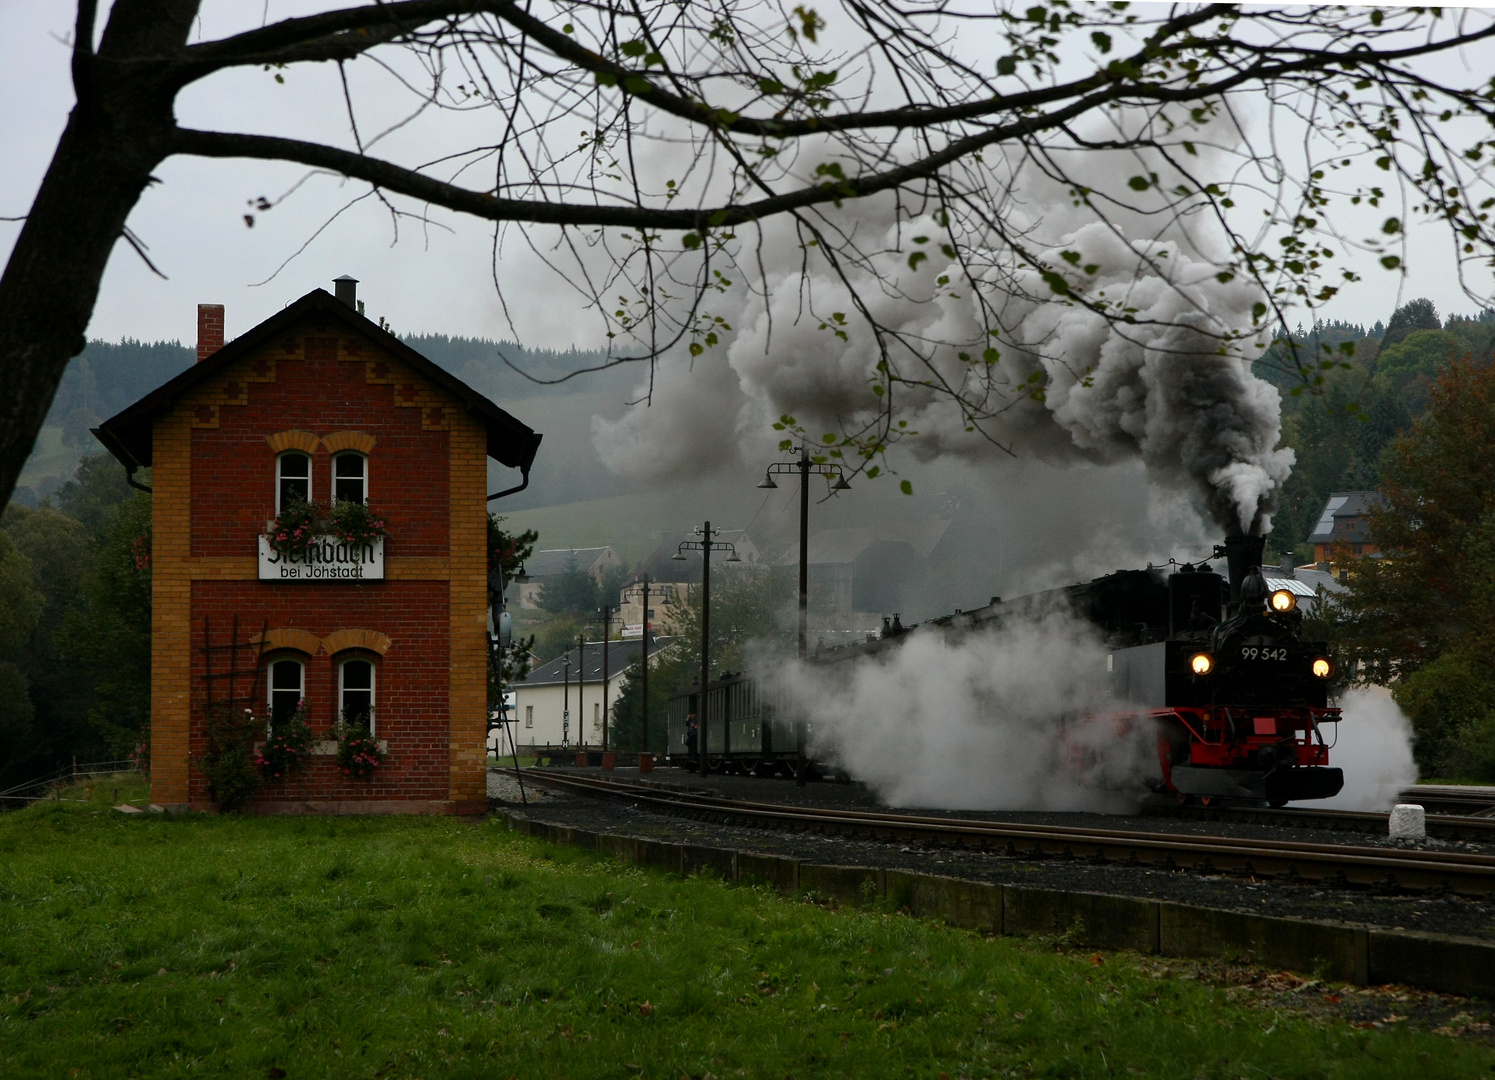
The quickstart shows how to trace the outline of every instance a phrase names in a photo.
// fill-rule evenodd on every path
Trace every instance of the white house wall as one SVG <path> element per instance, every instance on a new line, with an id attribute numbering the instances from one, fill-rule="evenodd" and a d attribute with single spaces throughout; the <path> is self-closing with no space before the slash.
<path id="1" fill-rule="evenodd" d="M 601 710 L 603 685 L 598 681 L 585 683 L 581 704 L 584 716 L 578 711 L 577 684 L 571 683 L 568 695 L 561 685 L 528 686 L 522 683 L 515 685 L 515 734 L 521 751 L 528 746 L 561 746 L 563 739 L 563 705 L 568 697 L 572 715 L 569 736 L 570 745 L 600 747 L 602 740 Z M 607 699 L 610 722 L 623 679 L 623 673 L 610 674 Z"/>

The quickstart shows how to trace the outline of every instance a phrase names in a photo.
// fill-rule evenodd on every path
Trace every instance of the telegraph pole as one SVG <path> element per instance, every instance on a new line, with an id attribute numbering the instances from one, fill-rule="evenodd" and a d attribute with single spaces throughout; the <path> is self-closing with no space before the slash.
<path id="1" fill-rule="evenodd" d="M 587 745 L 587 734 L 586 719 L 584 709 L 583 694 L 585 667 L 585 632 L 579 634 L 578 673 L 578 711 L 580 738 L 579 742 L 584 751 Z"/>
<path id="2" fill-rule="evenodd" d="M 569 649 L 563 658 L 563 728 L 562 749 L 568 749 L 570 745 L 569 740 L 569 724 L 570 720 L 569 703 L 569 676 L 570 664 Z"/>

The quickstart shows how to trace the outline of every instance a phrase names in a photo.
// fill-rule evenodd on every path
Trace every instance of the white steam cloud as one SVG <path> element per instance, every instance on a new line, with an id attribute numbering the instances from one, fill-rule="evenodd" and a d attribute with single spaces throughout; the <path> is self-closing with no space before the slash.
<path id="1" fill-rule="evenodd" d="M 1110 698 L 1105 683 L 1105 649 L 1092 628 L 1060 610 L 957 640 L 945 634 L 916 634 L 884 653 L 833 667 L 791 666 L 783 677 L 791 699 L 813 717 L 814 753 L 829 756 L 893 807 L 1122 811 L 1135 808 L 1144 791 L 1143 778 L 1158 771 L 1151 730 L 1119 730 L 1105 721 L 1062 725 L 1060 720 L 1122 707 Z"/>
<path id="2" fill-rule="evenodd" d="M 1418 775 L 1412 752 L 1412 728 L 1409 720 L 1391 698 L 1389 691 L 1381 687 L 1367 687 L 1348 690 L 1339 701 L 1344 716 L 1339 725 L 1338 738 L 1330 752 L 1330 765 L 1344 769 L 1345 785 L 1338 796 L 1312 805 L 1360 811 L 1389 811 L 1403 788 L 1416 783 Z"/>

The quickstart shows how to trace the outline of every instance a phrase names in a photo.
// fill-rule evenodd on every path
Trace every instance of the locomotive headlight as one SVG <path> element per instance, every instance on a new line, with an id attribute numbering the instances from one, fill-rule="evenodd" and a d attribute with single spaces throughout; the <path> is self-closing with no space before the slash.
<path id="1" fill-rule="evenodd" d="M 1193 673 L 1200 676 L 1207 675 L 1213 670 L 1214 661 L 1211 655 L 1205 652 L 1201 652 L 1193 655 L 1190 660 L 1190 667 Z"/>
<path id="2" fill-rule="evenodd" d="M 1334 665 L 1332 661 L 1325 657 L 1320 657 L 1313 660 L 1311 667 L 1312 674 L 1322 679 L 1326 679 L 1332 676 L 1334 672 Z"/>
<path id="3" fill-rule="evenodd" d="M 1293 611 L 1296 606 L 1296 596 L 1290 591 L 1286 589 L 1280 589 L 1273 592 L 1270 596 L 1269 601 L 1272 611 L 1279 614 L 1285 614 Z"/>

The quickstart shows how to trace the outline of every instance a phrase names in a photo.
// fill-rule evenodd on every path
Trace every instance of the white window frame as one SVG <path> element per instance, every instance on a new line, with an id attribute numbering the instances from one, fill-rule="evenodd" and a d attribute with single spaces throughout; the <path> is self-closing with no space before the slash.
<path id="1" fill-rule="evenodd" d="M 355 458 L 361 460 L 363 467 L 363 504 L 368 506 L 370 493 L 370 460 L 368 455 L 355 451 L 340 451 L 332 455 L 329 467 L 330 485 L 329 492 L 332 500 L 337 501 L 337 462 L 343 458 Z"/>
<path id="2" fill-rule="evenodd" d="M 534 725 L 534 705 L 527 705 L 525 708 L 525 728 L 532 729 Z"/>
<path id="3" fill-rule="evenodd" d="M 300 450 L 290 450 L 278 454 L 276 459 L 275 482 L 275 508 L 278 516 L 284 509 L 282 502 L 283 482 L 286 478 L 283 474 L 283 463 L 289 456 L 296 456 L 307 460 L 307 470 L 305 478 L 307 486 L 307 502 L 314 501 L 314 463 L 310 454 Z"/>
<path id="4" fill-rule="evenodd" d="M 304 709 L 306 692 L 306 662 L 295 656 L 281 655 L 272 657 L 268 662 L 266 672 L 267 702 L 266 728 L 267 738 L 272 734 L 275 697 L 278 689 L 284 693 L 284 688 L 275 687 L 274 673 L 277 666 L 284 663 L 294 664 L 298 668 L 299 674 L 298 701 Z"/>
<path id="5" fill-rule="evenodd" d="M 346 691 L 345 676 L 347 664 L 356 662 L 368 664 L 369 669 L 369 684 L 368 691 L 370 699 L 369 718 L 369 734 L 371 738 L 377 738 L 376 724 L 377 712 L 377 664 L 366 656 L 347 656 L 338 661 L 338 684 L 337 717 L 340 721 L 344 714 L 344 700 Z M 362 688 L 355 688 L 355 692 L 362 692 Z"/>

